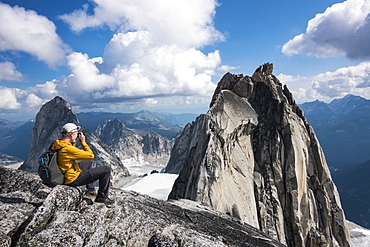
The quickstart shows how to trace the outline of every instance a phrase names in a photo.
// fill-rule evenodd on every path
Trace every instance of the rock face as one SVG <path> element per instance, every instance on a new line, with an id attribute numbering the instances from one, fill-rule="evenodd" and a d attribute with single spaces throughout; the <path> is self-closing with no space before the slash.
<path id="1" fill-rule="evenodd" d="M 37 172 L 39 156 L 49 148 L 50 144 L 60 137 L 60 134 L 62 127 L 65 123 L 72 122 L 79 125 L 78 120 L 70 105 L 65 100 L 58 96 L 52 100 L 43 105 L 36 116 L 35 126 L 32 131 L 30 153 L 25 161 L 19 169 L 33 172 Z M 94 162 L 96 166 L 110 166 L 113 171 L 113 184 L 118 187 L 121 183 L 122 177 L 130 175 L 127 169 L 122 163 L 118 156 L 114 154 L 114 152 L 96 136 L 82 126 L 81 130 L 85 135 L 88 143 L 95 155 Z"/>
<path id="2" fill-rule="evenodd" d="M 111 190 L 111 196 L 116 200 L 116 204 L 111 207 L 107 207 L 103 204 L 93 203 L 90 198 L 84 197 L 81 189 L 60 185 L 52 189 L 43 185 L 37 174 L 0 167 L 0 230 L 0 245 L 5 247 L 10 246 L 126 246 L 134 247 L 139 246 L 202 246 L 206 247 L 223 246 L 257 246 L 262 247 L 283 245 L 260 231 L 250 226 L 240 224 L 230 217 L 187 201 L 166 202 L 132 192 Z"/>
<path id="3" fill-rule="evenodd" d="M 272 73 L 273 64 L 265 64 L 257 69 L 252 77 L 227 73 L 221 80 L 216 88 L 208 113 L 194 123 L 191 128 L 198 133 L 182 134 L 183 140 L 177 140 L 174 149 L 181 143 L 189 143 L 190 136 L 198 136 L 195 141 L 181 152 L 177 150 L 178 162 L 184 166 L 168 198 L 175 199 L 183 198 L 193 200 L 217 210 L 228 214 L 263 231 L 277 240 L 289 246 L 349 246 L 349 235 L 337 190 L 331 178 L 324 155 L 313 130 L 306 120 L 286 86 L 282 85 Z M 179 170 L 167 166 L 167 170 Z"/>
<path id="4" fill-rule="evenodd" d="M 111 148 L 122 159 L 129 159 L 133 158 L 137 161 L 143 161 L 155 166 L 165 167 L 168 162 L 170 156 L 170 152 L 173 146 L 173 142 L 153 132 L 141 130 L 132 130 L 128 128 L 118 119 L 112 120 L 108 119 L 99 125 L 95 131 L 98 137 Z"/>
<path id="5" fill-rule="evenodd" d="M 205 115 L 203 114 L 196 118 L 196 121 L 191 123 L 187 124 L 181 134 L 177 139 L 176 137 L 175 143 L 171 151 L 171 155 L 166 168 L 166 173 L 170 173 L 179 174 L 184 166 L 185 163 L 189 155 L 190 151 L 194 149 L 198 142 L 198 138 L 199 134 L 202 130 L 202 127 L 204 123 Z"/>

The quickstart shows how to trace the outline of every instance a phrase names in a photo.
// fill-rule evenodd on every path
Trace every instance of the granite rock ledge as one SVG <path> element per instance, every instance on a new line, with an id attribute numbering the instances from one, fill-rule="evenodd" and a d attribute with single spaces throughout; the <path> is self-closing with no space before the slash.
<path id="1" fill-rule="evenodd" d="M 111 196 L 117 201 L 113 207 L 107 207 L 102 204 L 93 203 L 90 198 L 84 197 L 82 189 L 60 185 L 52 189 L 43 185 L 37 174 L 8 168 L 0 168 L 0 208 L 1 224 L 0 233 L 0 246 L 213 246 L 285 246 L 260 231 L 246 224 L 242 224 L 229 216 L 200 206 L 194 202 L 183 200 L 168 202 L 156 199 L 133 192 L 128 192 L 112 189 Z"/>

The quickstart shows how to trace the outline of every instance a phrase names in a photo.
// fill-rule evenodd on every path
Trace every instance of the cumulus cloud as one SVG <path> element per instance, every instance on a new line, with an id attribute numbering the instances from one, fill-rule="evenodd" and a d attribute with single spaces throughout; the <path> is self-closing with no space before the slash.
<path id="1" fill-rule="evenodd" d="M 19 89 L 14 89 L 2 87 L 0 87 L 0 99 L 1 97 L 0 104 L 0 110 L 5 109 L 19 109 L 21 106 L 17 99 L 17 91 L 19 91 Z"/>
<path id="2" fill-rule="evenodd" d="M 151 106 L 152 105 L 157 105 L 158 104 L 158 100 L 152 98 L 148 98 L 146 99 L 145 100 L 145 105 Z"/>
<path id="3" fill-rule="evenodd" d="M 7 25 L 0 25 L 0 51 L 14 50 L 15 51 L 22 51 L 30 54 L 34 56 L 39 60 L 46 62 L 49 66 L 53 67 L 61 63 L 65 57 L 67 47 L 56 33 L 56 28 L 53 22 L 49 21 L 46 17 L 38 15 L 35 11 L 25 9 L 17 6 L 12 7 L 4 3 L 0 3 L 0 23 L 7 23 Z"/>
<path id="4" fill-rule="evenodd" d="M 280 74 L 278 77 L 280 81 L 287 84 L 295 99 L 301 103 L 316 100 L 316 99 L 328 102 L 336 98 L 340 98 L 350 94 L 361 96 L 365 98 L 370 98 L 370 62 L 368 61 L 355 66 L 344 67 L 332 72 L 330 71 L 316 75 L 316 76 L 309 78 L 297 76 L 292 76 Z"/>
<path id="5" fill-rule="evenodd" d="M 370 96 L 370 62 L 363 62 L 359 64 L 360 65 L 341 68 L 333 72 L 328 72 L 320 74 L 314 77 L 312 83 L 312 89 L 322 96 L 327 96 L 331 98 L 342 97 L 348 94 L 360 95 L 367 98 Z"/>
<path id="6" fill-rule="evenodd" d="M 94 6 L 92 16 L 87 13 L 88 7 L 86 4 L 82 10 L 77 10 L 70 14 L 62 15 L 61 18 L 69 24 L 71 29 L 78 32 L 86 28 L 107 25 L 114 29 L 119 28 L 121 32 L 125 33 L 129 31 L 145 30 L 151 33 L 155 42 L 165 44 L 175 44 L 179 46 L 192 47 L 200 47 L 218 40 L 222 40 L 224 36 L 213 27 L 213 18 L 215 14 L 216 0 L 190 0 L 186 1 L 178 0 L 164 0 L 160 1 L 150 0 L 138 0 L 134 1 L 128 0 L 93 0 Z"/>
<path id="7" fill-rule="evenodd" d="M 96 59 L 89 59 L 86 54 L 77 53 L 73 53 L 68 56 L 68 64 L 72 74 L 56 85 L 56 91 L 81 99 L 82 96 L 89 100 L 109 99 L 115 101 L 124 99 L 141 98 L 157 96 L 186 95 L 210 95 L 214 90 L 215 86 L 210 79 L 214 70 L 220 62 L 220 57 L 218 51 L 206 55 L 195 49 L 191 49 L 183 50 L 174 46 L 170 48 L 156 47 L 147 46 L 143 48 L 150 54 L 145 57 L 137 60 L 137 62 L 117 64 L 109 73 L 102 73 L 98 68 L 99 64 L 95 63 Z M 110 56 L 125 57 L 125 51 L 133 52 L 123 45 L 122 49 L 116 49 Z M 135 45 L 140 46 L 144 44 L 140 43 Z"/>
<path id="8" fill-rule="evenodd" d="M 123 1 L 113 0 L 93 0 L 91 5 L 84 5 L 82 9 L 60 17 L 69 24 L 72 30 L 79 32 L 87 28 L 98 28 L 106 25 L 116 32 L 104 49 L 104 55 L 100 57 L 91 57 L 87 54 L 79 52 L 71 52 L 67 57 L 62 43 L 56 34 L 54 25 L 43 17 L 19 7 L 12 8 L 7 5 L 1 5 L 4 13 L 10 13 L 7 22 L 17 15 L 19 28 L 26 24 L 31 29 L 16 39 L 27 40 L 34 30 L 39 30 L 44 33 L 50 33 L 49 40 L 54 37 L 54 48 L 61 49 L 49 58 L 61 58 L 54 61 L 48 60 L 37 50 L 31 50 L 17 43 L 12 48 L 7 41 L 6 46 L 1 43 L 2 38 L 0 29 L 0 49 L 27 51 L 52 65 L 64 57 L 71 74 L 47 82 L 30 87 L 25 95 L 16 95 L 15 99 L 23 106 L 27 104 L 30 108 L 38 106 L 57 95 L 61 96 L 71 103 L 82 108 L 90 107 L 95 110 L 105 104 L 105 109 L 110 106 L 123 108 L 145 106 L 153 108 L 158 107 L 164 109 L 168 106 L 186 107 L 190 108 L 196 104 L 208 104 L 211 96 L 216 86 L 212 81 L 212 77 L 222 61 L 218 50 L 205 54 L 199 49 L 205 46 L 224 39 L 223 35 L 213 27 L 213 21 L 217 0 L 191 0 L 187 1 L 171 0 L 157 1 L 151 0 Z M 34 49 L 47 47 L 44 42 L 40 45 L 30 44 Z M 44 28 L 32 28 L 32 23 L 35 23 Z M 223 68 L 233 69 L 229 65 Z"/>
<path id="9" fill-rule="evenodd" d="M 153 1 L 144 1 L 112 0 L 106 1 L 94 0 L 93 14 L 88 14 L 88 5 L 84 5 L 83 9 L 59 17 L 69 24 L 74 31 L 81 31 L 86 28 L 97 27 L 107 25 L 117 31 L 105 48 L 103 58 L 89 58 L 87 54 L 73 53 L 67 57 L 69 67 L 72 73 L 61 83 L 64 87 L 59 86 L 57 90 L 63 92 L 68 89 L 70 94 L 78 95 L 97 100 L 115 101 L 178 95 L 211 95 L 215 87 L 211 79 L 221 62 L 219 51 L 211 52 L 207 54 L 202 53 L 199 48 L 217 41 L 223 40 L 223 36 L 213 26 L 213 19 L 217 0 L 210 0 L 200 1 L 196 0 L 184 1 L 175 0 Z M 146 103 L 156 102 L 151 100 Z"/>
<path id="10" fill-rule="evenodd" d="M 234 70 L 240 68 L 237 66 L 223 65 L 222 65 L 217 69 L 220 71 L 225 71 L 223 72 L 228 71 Z"/>
<path id="11" fill-rule="evenodd" d="M 26 99 L 26 102 L 29 108 L 32 108 L 41 106 L 44 102 L 45 101 L 34 94 L 29 94 Z"/>
<path id="12" fill-rule="evenodd" d="M 42 104 L 43 104 L 60 93 L 56 89 L 58 83 L 60 82 L 57 80 L 53 80 L 47 82 L 43 84 L 38 84 L 34 86 L 27 88 L 23 90 L 18 88 L 14 88 L 0 87 L 0 96 L 1 100 L 0 105 L 0 112 L 3 110 L 15 110 L 20 109 L 33 112 L 38 111 Z"/>
<path id="13" fill-rule="evenodd" d="M 0 81 L 15 82 L 21 81 L 23 79 L 23 75 L 19 72 L 17 71 L 15 66 L 13 63 L 9 62 L 4 62 L 0 63 Z"/>
<path id="14" fill-rule="evenodd" d="M 323 13 L 318 14 L 308 22 L 306 32 L 295 37 L 284 45 L 282 49 L 282 53 L 289 55 L 297 54 L 312 55 L 319 57 L 346 56 L 351 59 L 368 60 L 370 57 L 370 0 L 348 0 L 341 3 L 334 4 Z"/>
<path id="15" fill-rule="evenodd" d="M 284 83 L 295 82 L 297 82 L 308 79 L 306 77 L 298 76 L 287 75 L 283 74 L 280 74 L 277 76 L 280 81 Z"/>
<path id="16" fill-rule="evenodd" d="M 56 88 L 58 83 L 59 85 L 60 83 L 60 81 L 56 79 L 55 79 L 51 81 L 47 81 L 46 83 L 42 84 L 37 84 L 34 86 L 28 89 L 27 91 L 31 94 L 37 95 L 39 97 L 45 99 L 50 99 L 59 94 L 58 90 Z M 59 86 L 62 87 L 63 87 L 63 85 Z"/>
<path id="17" fill-rule="evenodd" d="M 92 93 L 110 88 L 112 87 L 114 82 L 113 78 L 108 75 L 101 73 L 94 63 L 95 60 L 89 60 L 88 55 L 75 52 L 71 54 L 67 57 L 68 62 L 68 66 L 72 73 L 65 82 L 68 86 L 68 90 L 72 93 L 79 94 L 83 91 L 87 93 Z"/>

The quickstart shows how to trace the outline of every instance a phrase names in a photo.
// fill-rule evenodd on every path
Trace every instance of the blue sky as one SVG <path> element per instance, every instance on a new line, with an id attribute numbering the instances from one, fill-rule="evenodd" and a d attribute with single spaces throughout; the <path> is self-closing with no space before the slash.
<path id="1" fill-rule="evenodd" d="M 287 84 L 297 102 L 302 103 L 318 99 L 327 102 L 350 93 L 370 99 L 370 0 L 331 1 L 327 0 L 278 1 L 274 0 L 235 0 L 231 1 L 199 0 L 135 0 L 48 1 L 44 0 L 9 0 L 0 2 L 0 118 L 15 120 L 25 120 L 33 118 L 43 104 L 57 95 L 61 96 L 71 104 L 76 112 L 86 111 L 134 112 L 144 109 L 154 111 L 178 113 L 182 112 L 205 113 L 217 83 L 226 72 L 251 76 L 257 67 L 266 62 L 274 63 L 274 73 L 282 83 Z"/>

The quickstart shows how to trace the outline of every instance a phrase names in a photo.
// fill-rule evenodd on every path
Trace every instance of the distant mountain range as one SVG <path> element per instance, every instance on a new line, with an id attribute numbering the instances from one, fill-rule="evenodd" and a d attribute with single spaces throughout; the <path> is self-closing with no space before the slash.
<path id="1" fill-rule="evenodd" d="M 338 169 L 370 160 L 370 101 L 358 96 L 348 95 L 343 98 L 334 100 L 330 103 L 318 101 L 306 103 L 299 105 L 308 121 L 313 127 L 322 146 L 329 166 L 333 169 Z M 76 114 L 81 124 L 93 133 L 100 124 L 108 119 L 118 119 L 129 129 L 141 130 L 146 132 L 151 131 L 168 139 L 175 138 L 182 130 L 187 123 L 194 121 L 197 116 L 196 114 L 177 114 L 161 113 L 146 111 L 142 111 L 135 113 L 120 113 L 96 112 L 80 113 Z M 32 120 L 24 123 L 13 123 L 6 120 L 0 119 L 0 152 L 23 159 L 27 157 L 30 145 L 30 137 L 34 123 Z"/>
<path id="2" fill-rule="evenodd" d="M 81 124 L 86 128 L 93 132 L 98 126 L 100 124 L 108 119 L 114 120 L 117 119 L 121 121 L 127 128 L 139 130 L 137 129 L 152 131 L 162 136 L 166 137 L 170 139 L 174 138 L 178 133 L 182 131 L 183 127 L 188 123 L 195 120 L 197 116 L 196 114 L 178 114 L 162 113 L 146 111 L 142 111 L 135 113 L 119 113 L 97 112 L 80 113 L 76 114 Z"/>
<path id="3" fill-rule="evenodd" d="M 314 128 L 320 143 L 323 148 L 327 161 L 330 167 L 340 168 L 370 160 L 370 101 L 358 96 L 348 95 L 343 98 L 334 100 L 330 104 L 319 101 L 301 104 L 300 107 L 304 112 L 304 114 L 310 124 Z"/>
<path id="4" fill-rule="evenodd" d="M 0 152 L 4 153 L 8 155 L 14 156 L 24 160 L 27 157 L 30 150 L 30 141 L 32 129 L 34 125 L 34 121 L 30 121 L 21 123 L 13 123 L 6 120 L 0 119 Z"/>
<path id="5" fill-rule="evenodd" d="M 194 121 L 197 116 L 196 114 L 179 114 L 161 113 L 146 111 L 142 111 L 135 113 L 119 113 L 97 112 L 80 113 L 76 114 L 80 124 L 93 133 L 100 124 L 109 119 L 113 120 L 118 119 L 128 128 L 136 130 L 138 132 L 151 132 L 169 139 L 175 138 L 182 130 L 185 124 L 189 122 Z M 26 159 L 30 149 L 30 140 L 32 129 L 34 126 L 34 120 L 21 123 L 14 123 L 0 118 L 0 152 L 23 159 Z"/>
<path id="6" fill-rule="evenodd" d="M 370 198 L 369 194 L 370 182 L 370 101 L 358 96 L 348 95 L 343 98 L 328 103 L 317 101 L 306 103 L 299 105 L 308 121 L 314 129 L 325 154 L 327 162 L 331 169 L 331 173 L 339 192 L 347 218 L 369 229 L 370 223 Z M 80 124 L 92 132 L 101 124 L 108 119 L 114 120 L 118 119 L 126 128 L 133 129 L 137 133 L 154 133 L 170 140 L 178 135 L 187 123 L 194 121 L 197 116 L 196 114 L 170 114 L 145 111 L 134 113 L 117 113 L 97 112 L 81 113 L 77 114 Z M 0 157 L 0 164 L 14 160 L 8 155 L 13 156 L 15 162 L 19 162 L 19 159 L 25 160 L 30 150 L 30 136 L 35 122 L 31 121 L 20 123 L 14 123 L 0 118 L 0 153 L 7 154 Z"/>

